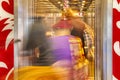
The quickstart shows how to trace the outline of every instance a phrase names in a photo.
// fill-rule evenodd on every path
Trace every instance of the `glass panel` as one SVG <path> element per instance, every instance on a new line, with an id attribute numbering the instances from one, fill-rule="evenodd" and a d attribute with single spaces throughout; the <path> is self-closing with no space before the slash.
<path id="1" fill-rule="evenodd" d="M 49 80 L 94 80 L 95 74 L 95 51 L 94 53 L 95 45 L 94 39 L 95 21 L 95 0 L 17 0 L 18 5 L 18 27 L 15 29 L 19 32 L 18 33 L 16 41 L 18 44 L 16 53 L 18 53 L 19 54 L 15 56 L 17 57 L 19 62 L 15 61 L 15 66 L 16 68 L 15 73 L 17 73 L 17 77 L 14 79 L 27 80 Z"/>

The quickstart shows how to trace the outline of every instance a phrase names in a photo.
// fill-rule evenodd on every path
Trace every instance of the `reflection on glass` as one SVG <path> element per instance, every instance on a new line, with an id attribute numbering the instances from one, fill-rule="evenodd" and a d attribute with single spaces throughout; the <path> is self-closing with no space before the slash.
<path id="1" fill-rule="evenodd" d="M 17 70 L 14 71 L 18 73 L 18 80 L 48 80 L 94 80 L 94 68 L 95 70 L 94 63 L 94 53 L 94 22 L 94 11 L 95 5 L 94 7 L 95 1 L 93 0 L 86 1 L 84 0 L 62 0 L 64 1 L 58 0 L 18 0 L 20 5 L 19 7 L 18 5 L 18 9 L 22 13 L 17 15 L 22 17 L 18 17 L 18 24 L 18 28 L 21 28 L 21 31 L 18 31 L 18 37 L 19 37 L 21 41 L 19 45 L 20 45 L 20 47 L 18 53 L 18 66 L 19 66 Z M 20 33 L 22 33 L 22 36 L 19 36 Z"/>

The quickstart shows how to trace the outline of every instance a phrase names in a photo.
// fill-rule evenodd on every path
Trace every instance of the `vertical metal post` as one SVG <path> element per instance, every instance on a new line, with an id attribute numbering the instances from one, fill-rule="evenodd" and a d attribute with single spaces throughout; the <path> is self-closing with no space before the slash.
<path id="1" fill-rule="evenodd" d="M 15 41 L 18 37 L 18 0 L 14 0 L 14 39 Z M 16 43 L 14 43 L 14 69 L 18 69 L 18 44 Z M 15 74 L 14 75 L 14 79 L 17 79 L 18 75 L 17 73 Z"/>
<path id="2" fill-rule="evenodd" d="M 96 6 L 95 14 L 96 12 L 95 17 L 95 28 L 96 32 L 95 30 L 96 35 L 95 33 L 96 37 L 96 52 L 95 56 L 96 54 L 95 67 L 96 67 L 95 70 L 95 80 L 112 80 L 112 32 L 111 34 L 112 30 L 112 0 L 96 0 L 96 4 L 95 8 Z"/>
<path id="3" fill-rule="evenodd" d="M 103 45 L 104 43 L 103 48 L 103 80 L 112 80 L 112 0 L 103 0 L 104 2 L 103 3 L 104 5 L 104 9 L 103 13 L 104 11 L 103 17 L 104 21 L 103 19 L 104 23 L 104 24 L 103 27 L 104 25 L 103 31 L 104 35 L 103 33 Z"/>

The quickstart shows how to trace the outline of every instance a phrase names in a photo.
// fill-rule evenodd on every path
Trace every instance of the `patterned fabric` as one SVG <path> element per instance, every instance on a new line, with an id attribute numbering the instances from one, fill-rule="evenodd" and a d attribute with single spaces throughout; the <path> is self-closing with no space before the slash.
<path id="1" fill-rule="evenodd" d="M 112 36 L 112 46 L 110 46 L 112 49 L 113 50 L 110 50 L 106 53 L 109 53 L 106 55 L 110 54 L 109 57 L 111 57 L 111 52 L 112 51 L 112 60 L 113 58 L 112 63 L 112 69 L 114 69 L 109 71 L 111 72 L 112 71 L 113 76 L 113 80 L 120 80 L 120 35 L 119 37 L 120 31 L 120 0 L 113 0 L 113 7 L 112 12 L 113 10 L 112 14 L 113 12 L 112 16 L 112 20 L 113 20 L 111 24 L 109 25 L 113 24 L 112 29 L 112 33 L 111 31 L 112 35 L 110 34 L 108 35 L 111 35 L 106 37 L 108 37 L 107 40 L 107 41 L 111 42 L 111 41 L 110 37 Z M 109 68 L 111 68 L 110 66 Z M 110 26 L 109 27 L 110 29 Z"/>
<path id="2" fill-rule="evenodd" d="M 84 49 L 85 55 L 90 61 L 94 56 L 94 49 L 93 51 L 94 45 L 94 41 L 91 36 L 87 31 L 88 30 L 84 30 L 83 39 L 84 37 Z"/>
<path id="3" fill-rule="evenodd" d="M 13 78 L 14 63 L 14 13 L 13 9 L 14 5 L 14 1 L 12 0 L 0 0 L 0 80 L 11 80 L 12 76 Z"/>

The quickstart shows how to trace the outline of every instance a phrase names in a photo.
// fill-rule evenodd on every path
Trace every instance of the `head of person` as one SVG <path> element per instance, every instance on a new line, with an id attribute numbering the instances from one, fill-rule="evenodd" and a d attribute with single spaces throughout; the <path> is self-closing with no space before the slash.
<path id="1" fill-rule="evenodd" d="M 54 25 L 53 26 L 53 30 L 55 35 L 58 36 L 70 35 L 71 33 L 72 27 L 69 23 L 68 20 L 62 19 L 59 21 Z"/>

